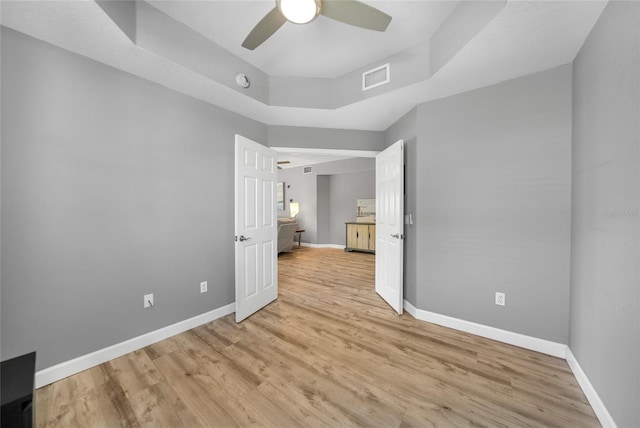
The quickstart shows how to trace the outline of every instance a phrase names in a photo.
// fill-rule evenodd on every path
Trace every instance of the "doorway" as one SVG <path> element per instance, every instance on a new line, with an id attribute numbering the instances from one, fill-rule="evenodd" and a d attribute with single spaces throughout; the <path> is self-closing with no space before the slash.
<path id="1" fill-rule="evenodd" d="M 361 190 L 363 194 L 350 195 L 351 201 L 345 201 L 348 213 L 339 220 L 331 219 L 329 229 L 337 229 L 338 224 L 343 227 L 345 223 L 353 221 L 358 209 L 356 201 L 364 196 L 374 198 L 376 207 L 375 213 L 380 215 L 376 224 L 368 227 L 381 229 L 367 235 L 375 240 L 371 248 L 376 248 L 376 292 L 395 310 L 401 315 L 404 305 L 403 294 L 404 210 L 404 142 L 400 140 L 381 152 L 366 152 L 363 162 L 371 161 L 369 168 L 373 168 L 373 173 L 369 179 L 373 184 L 373 189 Z M 334 155 L 340 160 L 333 163 L 334 168 L 324 168 L 320 165 L 315 175 L 305 180 L 312 185 L 302 193 L 313 201 L 309 205 L 314 215 L 316 246 L 343 247 L 347 233 L 341 231 L 329 238 L 330 245 L 322 245 L 327 241 L 322 229 L 327 228 L 326 221 L 337 209 L 335 202 L 328 203 L 326 190 L 333 191 L 334 186 L 325 179 L 328 174 L 339 172 L 348 173 L 352 172 L 348 166 L 346 170 L 335 169 L 336 164 L 349 164 L 349 159 L 363 153 L 358 151 L 290 148 L 277 147 L 273 149 L 279 154 L 279 162 L 282 158 L 291 167 L 302 167 L 306 170 L 305 164 L 306 159 L 298 164 L 292 161 L 295 155 L 319 155 L 327 163 L 326 155 Z M 335 186 L 341 190 L 357 183 L 362 179 L 355 178 Z M 281 158 L 280 153 L 290 155 Z M 291 203 L 295 198 L 290 198 Z"/>
<path id="2" fill-rule="evenodd" d="M 277 271 L 277 240 L 276 203 L 277 185 L 281 180 L 276 171 L 278 150 L 285 151 L 281 148 L 268 148 L 236 134 L 235 151 L 235 176 L 236 290 L 236 317 L 238 322 L 260 309 L 274 299 L 272 295 L 274 291 L 277 299 L 278 278 Z M 321 156 L 364 154 L 370 158 L 375 156 L 375 194 L 377 219 L 384 232 L 383 236 L 376 234 L 375 278 L 376 292 L 401 315 L 403 310 L 402 284 L 404 223 L 404 142 L 400 140 L 380 153 L 371 152 L 318 149 L 295 149 L 296 153 L 305 152 L 308 157 L 313 150 Z M 313 175 L 313 167 L 303 166 L 302 171 L 312 176 L 310 180 L 315 191 L 316 201 L 310 201 L 309 214 L 317 214 L 317 171 Z M 262 275 L 265 271 L 263 265 L 267 259 L 271 260 L 268 276 Z M 244 235 L 251 231 L 256 237 L 252 243 L 246 244 L 252 237 Z M 266 243 L 260 238 L 263 234 L 270 237 Z M 326 172 L 335 172 L 333 163 Z M 237 310 L 244 308 L 241 318 Z M 314 226 L 317 233 L 317 217 Z M 290 194 L 289 203 L 294 202 Z M 254 295 L 265 296 L 258 299 Z M 294 149 L 286 148 L 289 153 Z"/>

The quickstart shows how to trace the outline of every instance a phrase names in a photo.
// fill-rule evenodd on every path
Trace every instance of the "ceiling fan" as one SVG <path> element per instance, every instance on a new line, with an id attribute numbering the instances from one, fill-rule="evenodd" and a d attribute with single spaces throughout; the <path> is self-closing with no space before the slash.
<path id="1" fill-rule="evenodd" d="M 299 24 L 305 24 L 315 19 L 319 14 L 344 23 L 363 28 L 378 31 L 385 31 L 392 18 L 384 12 L 356 0 L 276 0 L 276 6 L 256 25 L 241 45 L 250 50 L 254 50 L 270 37 L 287 21 Z"/>

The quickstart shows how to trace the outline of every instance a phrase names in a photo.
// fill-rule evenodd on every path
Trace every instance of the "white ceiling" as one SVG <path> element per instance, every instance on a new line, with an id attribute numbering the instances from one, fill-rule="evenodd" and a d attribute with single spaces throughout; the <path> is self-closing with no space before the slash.
<path id="1" fill-rule="evenodd" d="M 333 78 L 406 49 L 422 42 L 426 42 L 456 6 L 458 0 L 432 1 L 367 1 L 366 3 L 392 16 L 392 21 L 385 32 L 371 31 L 355 27 L 321 16 L 308 24 L 300 25 L 287 23 L 263 44 L 253 51 L 241 47 L 241 43 L 253 28 L 275 5 L 275 0 L 251 1 L 180 1 L 152 0 L 150 4 L 200 33 L 227 50 L 270 75 Z"/>
<path id="2" fill-rule="evenodd" d="M 261 122 L 274 125 L 379 130 L 385 130 L 400 117 L 418 104 L 570 63 L 574 58 L 604 8 L 606 1 L 512 1 L 441 69 L 429 79 L 336 109 L 321 109 L 269 106 L 184 67 L 134 45 L 92 0 L 20 1 L 4 0 L 0 3 L 2 24 L 71 51 Z M 434 23 L 421 12 L 403 13 L 433 6 L 434 15 L 447 16 L 447 5 L 440 2 L 398 0 L 384 3 L 394 17 L 388 33 L 375 33 L 319 18 L 309 26 L 297 26 L 288 23 L 270 40 L 251 54 L 247 52 L 238 53 L 246 60 L 274 74 L 311 73 L 338 74 L 376 56 L 384 56 L 395 49 L 409 48 L 432 32 Z M 270 7 L 270 2 L 247 2 L 240 0 L 225 2 L 203 0 L 198 2 L 170 2 L 158 5 L 198 31 L 206 32 L 209 38 L 235 53 L 244 36 Z M 406 28 L 408 33 L 424 31 L 422 36 L 400 34 Z M 296 47 L 291 50 L 285 49 L 290 42 Z M 313 71 L 304 71 L 308 63 Z"/>

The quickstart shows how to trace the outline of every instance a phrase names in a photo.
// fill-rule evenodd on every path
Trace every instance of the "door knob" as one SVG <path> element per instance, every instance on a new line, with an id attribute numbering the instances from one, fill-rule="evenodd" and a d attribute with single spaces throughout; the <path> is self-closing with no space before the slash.
<path id="1" fill-rule="evenodd" d="M 400 238 L 400 235 L 398 234 L 391 234 L 391 237 L 398 239 Z"/>
<path id="2" fill-rule="evenodd" d="M 239 239 L 241 242 L 246 241 L 251 239 L 251 237 L 246 237 L 243 235 L 241 235 Z"/>

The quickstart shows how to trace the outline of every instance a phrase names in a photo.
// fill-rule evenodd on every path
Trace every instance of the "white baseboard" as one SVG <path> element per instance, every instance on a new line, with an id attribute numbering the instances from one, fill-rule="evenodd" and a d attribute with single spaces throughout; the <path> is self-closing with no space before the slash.
<path id="1" fill-rule="evenodd" d="M 404 309 L 414 318 L 495 340 L 561 358 L 566 360 L 601 424 L 605 428 L 617 428 L 617 425 L 571 351 L 567 345 L 549 341 L 463 320 L 415 308 L 412 304 L 405 300 Z"/>
<path id="2" fill-rule="evenodd" d="M 415 308 L 415 307 L 405 300 L 404 307 L 414 318 L 487 338 L 561 358 L 566 359 L 567 345 L 500 329 L 431 312 Z"/>
<path id="3" fill-rule="evenodd" d="M 225 306 L 168 326 L 93 352 L 36 372 L 35 377 L 35 387 L 39 388 L 64 378 L 83 371 L 108 361 L 170 337 L 220 318 L 236 311 L 234 302 Z"/>
<path id="4" fill-rule="evenodd" d="M 605 428 L 616 428 L 617 426 L 614 420 L 579 364 L 577 360 L 569 348 L 567 348 L 566 359 L 567 362 L 595 413 L 601 424 Z"/>
<path id="5" fill-rule="evenodd" d="M 302 241 L 301 246 L 315 248 L 326 248 L 343 249 L 343 251 L 345 247 L 344 245 L 330 244 L 323 244 L 307 243 L 303 242 Z"/>
<path id="6" fill-rule="evenodd" d="M 571 351 L 566 345 L 516 333 L 443 315 L 415 308 L 412 304 L 405 300 L 404 309 L 416 319 L 440 325 L 546 354 L 565 359 L 567 362 L 600 422 L 604 428 L 617 428 L 617 425 Z M 53 366 L 36 372 L 35 377 L 35 387 L 40 388 L 49 384 L 157 342 L 225 316 L 235 311 L 235 302 L 222 307 L 171 325 Z M 305 244 L 309 246 L 316 246 L 319 244 Z M 345 248 L 338 246 L 328 248 Z"/>

